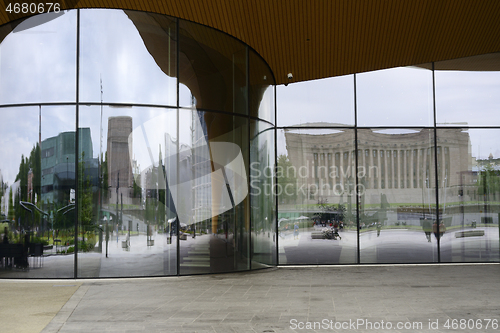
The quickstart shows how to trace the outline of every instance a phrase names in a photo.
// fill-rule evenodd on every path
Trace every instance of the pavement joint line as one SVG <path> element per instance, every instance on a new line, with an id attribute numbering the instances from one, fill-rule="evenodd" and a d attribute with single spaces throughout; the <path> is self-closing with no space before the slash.
<path id="1" fill-rule="evenodd" d="M 65 303 L 61 309 L 54 317 L 51 321 L 40 333 L 55 333 L 59 332 L 64 325 L 68 319 L 72 314 L 91 286 L 82 284 L 66 303 Z"/>
<path id="2" fill-rule="evenodd" d="M 333 268 L 356 267 L 360 268 L 365 267 L 420 267 L 427 266 L 425 267 L 434 266 L 432 267 L 441 266 L 470 266 L 493 265 L 500 265 L 500 263 L 495 262 L 487 263 L 474 263 L 426 263 L 404 264 L 342 264 L 322 265 L 324 264 L 316 265 L 279 265 L 275 267 L 279 269 L 298 268 Z"/>

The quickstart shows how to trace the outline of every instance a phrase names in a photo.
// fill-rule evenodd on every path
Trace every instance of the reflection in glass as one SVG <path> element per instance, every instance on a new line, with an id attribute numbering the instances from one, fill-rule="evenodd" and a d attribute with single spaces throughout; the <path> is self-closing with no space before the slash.
<path id="1" fill-rule="evenodd" d="M 244 44 L 217 31 L 191 22 L 179 21 L 179 83 L 189 88 L 179 90 L 180 106 L 189 106 L 193 104 L 200 110 L 214 110 L 248 115 L 247 80 L 247 49 Z"/>
<path id="2" fill-rule="evenodd" d="M 7 227 L 8 244 L 3 247 L 16 248 L 20 251 L 9 264 L 12 270 L 0 270 L 0 276 L 7 277 L 52 278 L 74 278 L 74 257 L 73 252 L 74 228 L 74 207 L 75 173 L 75 107 L 61 107 L 37 106 L 39 107 L 0 108 L 0 116 L 2 127 L 2 137 L 0 145 L 3 158 L 0 167 L 2 174 L 1 186 L 2 198 L 2 211 L 8 221 L 2 226 Z M 43 269 L 22 270 L 28 267 L 39 268 L 43 265 Z"/>
<path id="3" fill-rule="evenodd" d="M 437 126 L 500 126 L 500 118 L 498 110 L 500 109 L 500 59 L 500 53 L 496 53 L 439 62 L 435 63 L 436 105 Z"/>
<path id="4" fill-rule="evenodd" d="M 180 173 L 175 186 L 172 190 L 181 227 L 179 263 L 181 274 L 236 271 L 250 269 L 248 177 L 248 123 L 246 118 L 192 110 L 180 110 L 180 128 L 191 128 L 191 131 L 180 137 Z"/>
<path id="5" fill-rule="evenodd" d="M 278 144 L 277 177 L 279 264 L 324 264 L 357 263 L 357 254 L 356 201 L 354 146 L 354 131 L 350 129 L 294 130 L 286 130 L 279 131 Z"/>
<path id="6" fill-rule="evenodd" d="M 166 16 L 134 11 L 90 9 L 81 11 L 80 100 L 84 102 L 104 102 L 167 105 L 175 106 L 177 102 L 176 87 L 176 59 L 175 20 Z"/>
<path id="7" fill-rule="evenodd" d="M 432 129 L 410 130 L 397 129 L 381 130 L 359 129 L 358 134 L 358 149 L 368 153 L 360 155 L 358 174 L 360 263 L 396 263 L 437 262 L 437 240 L 431 236 L 432 223 L 436 219 L 434 183 L 435 183 L 434 170 L 430 168 L 434 163 L 432 144 L 434 133 Z M 384 184 L 395 184 L 392 188 Z"/>
<path id="8" fill-rule="evenodd" d="M 125 108 L 92 106 L 80 108 L 79 165 L 80 169 L 79 182 L 79 229 L 78 276 L 84 277 L 152 276 L 177 274 L 176 248 L 177 222 L 172 197 L 167 185 L 166 173 L 176 173 L 175 169 L 166 168 L 164 156 L 175 155 L 177 150 L 176 119 L 176 110 L 155 108 Z"/>
<path id="9" fill-rule="evenodd" d="M 56 13 L 43 14 L 28 18 L 23 21 L 11 32 L 6 30 L 11 28 L 10 24 L 0 27 L 5 38 L 0 40 L 0 104 L 38 103 L 49 102 L 75 102 L 76 91 L 76 11 L 69 11 L 59 17 L 48 22 L 23 30 L 24 27 L 32 25 L 32 21 L 42 21 L 41 17 L 50 17 Z"/>
<path id="10" fill-rule="evenodd" d="M 341 127 L 346 125 L 350 126 L 354 125 L 354 75 L 343 76 L 305 82 L 293 83 L 287 86 L 277 86 L 278 110 L 278 126 L 292 126 L 301 125 L 318 127 L 325 126 L 330 126 Z"/>
<path id="11" fill-rule="evenodd" d="M 272 72 L 265 62 L 251 49 L 249 52 L 249 94 L 250 98 L 249 103 L 249 115 L 255 117 L 275 123 L 275 119 L 274 76 Z"/>
<path id="12" fill-rule="evenodd" d="M 275 158 L 274 149 L 274 127 L 266 123 L 262 122 L 252 121 L 251 124 L 250 158 L 251 162 L 250 167 L 250 194 L 252 230 L 251 238 L 252 240 L 252 268 L 264 267 L 261 265 L 276 265 L 276 207 L 274 197 L 275 190 L 274 163 Z"/>
<path id="13" fill-rule="evenodd" d="M 471 129 L 467 130 L 453 129 L 438 129 L 438 151 L 443 152 L 438 157 L 438 175 L 441 175 L 439 183 L 440 213 L 441 219 L 439 231 L 441 239 L 441 261 L 446 262 L 468 262 L 499 261 L 499 230 L 498 211 L 500 196 L 500 179 L 498 159 L 500 155 L 498 144 L 500 137 L 500 130 L 486 129 Z"/>
<path id="14" fill-rule="evenodd" d="M 394 68 L 371 72 L 356 74 L 357 113 L 359 126 L 433 126 L 432 81 L 432 71 L 426 69 L 427 65 L 420 67 L 406 67 Z"/>

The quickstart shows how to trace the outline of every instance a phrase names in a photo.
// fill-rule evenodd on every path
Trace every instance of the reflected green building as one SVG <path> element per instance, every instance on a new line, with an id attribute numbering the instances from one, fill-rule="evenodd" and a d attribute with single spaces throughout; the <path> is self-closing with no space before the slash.
<path id="1" fill-rule="evenodd" d="M 64 206 L 74 202 L 74 194 L 72 197 L 71 192 L 75 190 L 75 151 L 76 147 L 75 132 L 64 132 L 54 137 L 48 138 L 42 141 L 41 150 L 41 184 L 42 192 L 41 199 L 43 203 L 47 205 L 56 204 L 60 206 Z M 88 172 L 97 166 L 96 161 L 92 158 L 93 151 L 90 128 L 79 128 L 79 141 L 80 145 L 78 150 L 79 162 L 86 164 L 85 168 Z M 94 169 L 94 178 L 97 174 Z M 92 182 L 96 183 L 95 178 Z"/>

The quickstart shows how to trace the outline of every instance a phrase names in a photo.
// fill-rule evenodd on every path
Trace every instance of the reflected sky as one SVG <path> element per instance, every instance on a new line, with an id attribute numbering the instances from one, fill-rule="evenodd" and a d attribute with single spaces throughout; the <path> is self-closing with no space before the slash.
<path id="1" fill-rule="evenodd" d="M 176 79 L 168 76 L 162 71 L 146 48 L 142 39 L 136 27 L 124 12 L 120 10 L 82 10 L 81 15 L 81 56 L 80 65 L 82 69 L 80 78 L 81 89 L 80 102 L 101 102 L 101 79 L 102 81 L 102 101 L 107 102 L 160 104 L 176 106 Z"/>
<path id="2" fill-rule="evenodd" d="M 500 72 L 495 72 L 436 71 L 436 98 L 437 120 L 438 126 L 443 125 L 452 125 L 455 123 L 482 126 L 500 125 Z"/>
<path id="3" fill-rule="evenodd" d="M 46 23 L 18 32 L 7 35 L 0 45 L 0 103 L 5 104 L 48 102 L 74 102 L 76 97 L 75 89 L 76 67 L 76 12 L 73 11 Z"/>

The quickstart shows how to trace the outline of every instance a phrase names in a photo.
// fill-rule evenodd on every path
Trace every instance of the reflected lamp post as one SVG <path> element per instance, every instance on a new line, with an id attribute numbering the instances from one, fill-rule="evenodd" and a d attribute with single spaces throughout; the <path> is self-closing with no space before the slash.
<path id="1" fill-rule="evenodd" d="M 352 177 L 350 177 L 347 179 L 348 201 L 348 214 L 349 222 L 353 221 L 352 220 L 352 194 L 353 186 Z"/>
<path id="2" fill-rule="evenodd" d="M 119 194 L 119 185 L 120 187 L 119 180 L 119 172 L 118 170 L 117 177 L 116 195 L 116 215 L 117 219 L 116 223 L 119 223 L 119 210 L 118 212 L 119 203 L 118 196 L 119 198 L 118 192 Z M 111 217 L 110 218 L 111 220 Z"/>
<path id="3" fill-rule="evenodd" d="M 43 211 L 37 207 L 37 206 L 30 202 L 20 201 L 20 204 L 22 208 L 30 212 L 31 212 L 32 220 L 32 225 L 31 229 L 30 237 L 32 237 L 32 233 L 34 228 L 34 211 L 27 207 L 28 206 L 33 208 L 41 214 L 44 215 L 48 216 L 49 214 Z"/>

